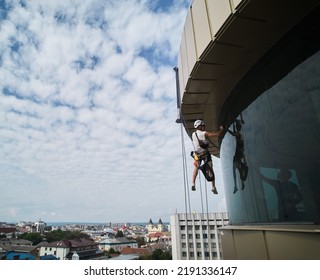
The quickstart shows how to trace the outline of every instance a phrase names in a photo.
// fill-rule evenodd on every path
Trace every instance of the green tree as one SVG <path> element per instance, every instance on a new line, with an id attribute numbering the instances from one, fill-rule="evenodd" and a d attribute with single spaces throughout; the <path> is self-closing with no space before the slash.
<path id="1" fill-rule="evenodd" d="M 172 256 L 170 252 L 161 250 L 162 249 L 155 249 L 151 255 L 149 255 L 143 256 L 138 259 L 140 260 L 172 260 Z"/>
<path id="2" fill-rule="evenodd" d="M 46 240 L 50 243 L 55 241 L 59 241 L 63 239 L 64 239 L 65 235 L 65 234 L 61 229 L 57 229 L 59 230 L 55 230 L 50 232 L 45 233 Z"/>
<path id="3" fill-rule="evenodd" d="M 137 241 L 139 249 L 140 247 L 141 249 L 141 246 L 145 245 L 145 241 L 143 237 L 138 237 L 134 239 Z"/>
<path id="4" fill-rule="evenodd" d="M 117 232 L 115 237 L 120 238 L 124 237 L 123 231 L 118 230 L 118 232 Z"/>
<path id="5" fill-rule="evenodd" d="M 172 255 L 167 251 L 164 251 L 160 249 L 156 249 L 152 254 L 152 259 L 155 260 L 170 260 L 172 259 Z"/>
<path id="6" fill-rule="evenodd" d="M 114 248 L 110 248 L 109 253 L 110 254 L 120 254 L 120 252 L 115 250 Z"/>
<path id="7" fill-rule="evenodd" d="M 90 236 L 87 234 L 80 231 L 63 231 L 60 229 L 57 230 L 45 233 L 45 236 L 46 238 L 49 243 L 52 242 L 59 241 L 65 239 L 69 240 L 74 239 L 85 238 L 90 239 Z"/>
<path id="8" fill-rule="evenodd" d="M 107 251 L 105 251 L 105 255 L 109 258 L 112 258 L 111 254 L 112 255 L 120 255 L 121 253 L 117 251 L 113 248 L 111 248 Z"/>
<path id="9" fill-rule="evenodd" d="M 20 235 L 19 234 L 18 239 L 23 239 L 31 241 L 33 245 L 36 245 L 43 241 L 43 238 L 41 234 L 39 233 L 24 233 Z"/>

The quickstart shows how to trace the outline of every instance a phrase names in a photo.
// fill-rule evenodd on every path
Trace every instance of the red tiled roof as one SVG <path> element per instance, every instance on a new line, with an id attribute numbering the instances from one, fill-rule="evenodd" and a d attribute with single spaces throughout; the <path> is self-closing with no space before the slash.
<path id="1" fill-rule="evenodd" d="M 147 248 L 134 248 L 126 247 L 121 250 L 121 254 L 125 255 L 129 254 L 146 255 L 150 254 L 152 251 L 151 249 Z"/>
<path id="2" fill-rule="evenodd" d="M 153 237 L 161 237 L 162 235 L 162 233 L 160 232 L 152 232 L 148 234 L 148 237 L 152 238 Z"/>
<path id="3" fill-rule="evenodd" d="M 0 227 L 0 232 L 3 233 L 11 233 L 16 232 L 16 228 L 10 227 Z"/>

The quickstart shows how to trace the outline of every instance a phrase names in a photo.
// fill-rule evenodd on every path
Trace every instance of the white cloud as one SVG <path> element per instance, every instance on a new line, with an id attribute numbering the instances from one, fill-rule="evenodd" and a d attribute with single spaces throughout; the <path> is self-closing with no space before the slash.
<path id="1" fill-rule="evenodd" d="M 17 1 L 12 1 L 6 17 L 1 19 L 0 30 L 0 87 L 0 176 L 5 189 L 0 208 L 0 220 L 11 220 L 54 219 L 62 221 L 147 221 L 151 213 L 158 213 L 164 221 L 176 210 L 184 211 L 183 178 L 181 156 L 180 127 L 175 123 L 176 115 L 175 74 L 173 70 L 176 63 L 180 40 L 189 2 L 177 1 L 170 8 L 152 10 L 149 1 L 27 1 L 23 7 Z M 192 160 L 187 161 L 192 166 Z"/>

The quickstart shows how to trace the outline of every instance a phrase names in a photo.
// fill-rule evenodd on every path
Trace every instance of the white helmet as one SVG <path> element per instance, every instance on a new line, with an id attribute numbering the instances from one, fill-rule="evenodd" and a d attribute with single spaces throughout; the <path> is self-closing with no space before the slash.
<path id="1" fill-rule="evenodd" d="M 198 128 L 199 126 L 204 125 L 204 122 L 201 120 L 196 120 L 194 123 L 194 128 Z"/>

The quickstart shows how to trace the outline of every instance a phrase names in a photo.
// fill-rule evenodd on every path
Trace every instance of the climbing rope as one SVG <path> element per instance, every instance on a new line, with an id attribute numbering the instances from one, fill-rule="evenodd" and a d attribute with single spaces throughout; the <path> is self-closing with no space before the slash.
<path id="1" fill-rule="evenodd" d="M 177 101 L 177 108 L 179 113 L 178 115 L 178 119 L 180 123 L 181 142 L 182 150 L 183 174 L 184 187 L 185 209 L 185 220 L 186 234 L 188 231 L 188 212 L 192 218 L 193 228 L 193 236 L 195 233 L 195 228 L 194 215 L 192 214 L 188 179 L 189 178 L 188 173 L 187 163 L 186 156 L 186 151 L 184 137 L 184 129 L 185 121 L 180 111 L 180 93 L 179 82 L 178 67 L 175 67 L 174 70 L 176 74 Z M 200 190 L 201 208 L 200 220 L 201 234 L 203 229 L 204 215 L 204 205 L 202 193 L 201 176 L 200 172 L 198 172 L 198 177 Z M 209 232 L 209 219 L 208 204 L 208 200 L 206 180 L 205 181 L 206 205 L 207 227 L 208 243 L 211 244 Z M 189 244 L 188 241 L 186 245 L 187 251 L 187 259 L 190 259 Z M 212 251 L 211 246 L 207 246 L 209 247 L 210 261 L 212 258 Z M 205 251 L 204 244 L 202 244 L 203 259 L 205 258 L 204 251 Z M 194 235 L 193 239 L 194 242 L 193 247 L 196 248 L 196 240 Z M 197 259 L 197 255 L 195 255 L 195 259 Z M 213 142 L 212 144 L 216 146 Z M 188 239 L 188 236 L 185 237 Z"/>

